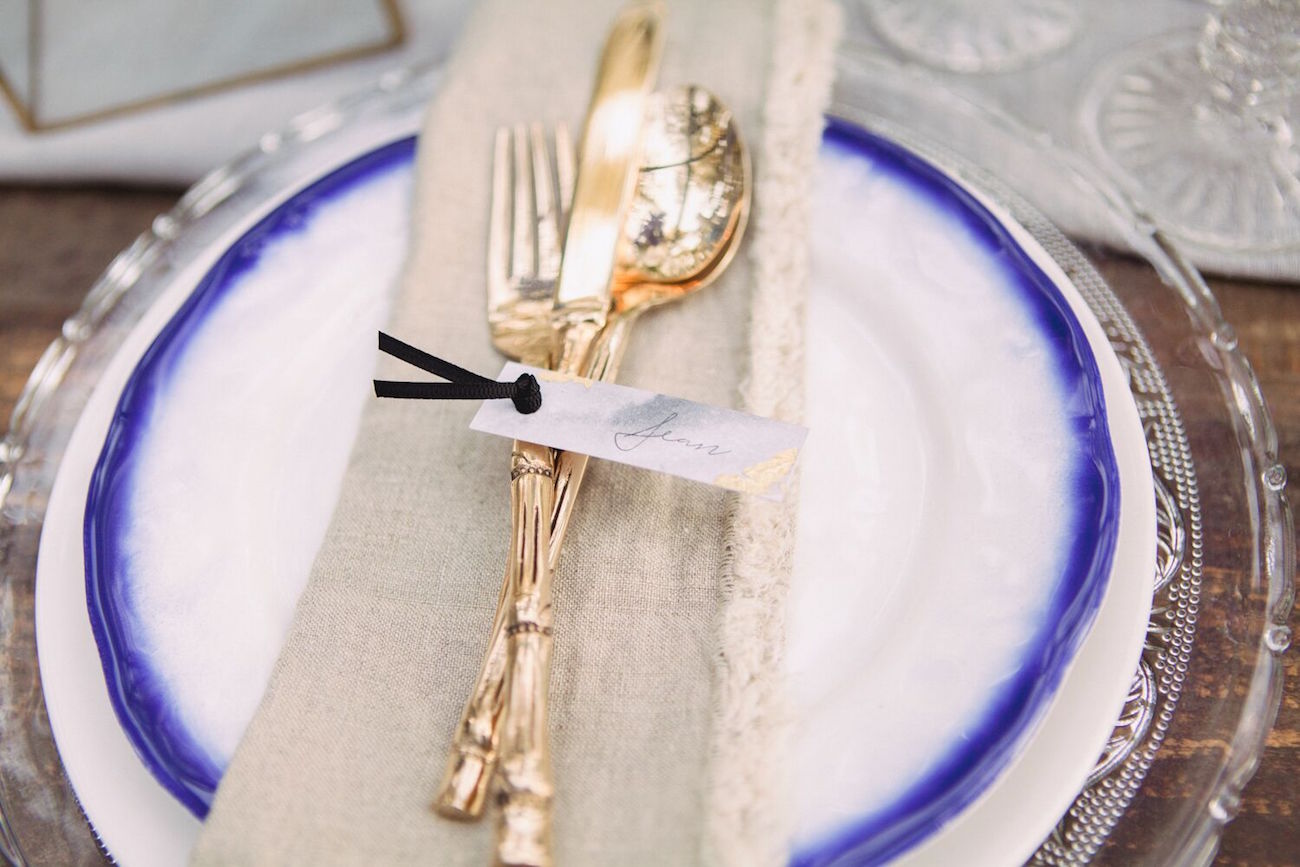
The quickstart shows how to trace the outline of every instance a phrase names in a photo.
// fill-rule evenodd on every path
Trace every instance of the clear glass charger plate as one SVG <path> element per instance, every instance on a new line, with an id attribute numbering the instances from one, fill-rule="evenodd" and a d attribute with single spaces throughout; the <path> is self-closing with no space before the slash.
<path id="1" fill-rule="evenodd" d="M 1009 125 L 895 70 L 861 65 L 843 70 L 839 109 L 896 137 L 919 141 L 908 128 L 929 117 L 962 124 L 965 134 L 995 136 L 1037 160 L 1060 160 L 1061 177 L 1116 214 L 1147 263 L 1094 250 L 1089 255 L 1145 333 L 1183 415 L 1198 480 L 1170 478 L 1186 537 L 1174 586 L 1183 595 L 1161 608 L 1149 651 L 1155 692 L 1135 694 L 1132 728 L 1143 733 L 1117 763 L 1117 775 L 1098 782 L 1096 800 L 1079 802 L 1077 820 L 1063 827 L 1060 846 L 1085 853 L 1108 837 L 1102 856 L 1125 862 L 1206 855 L 1249 772 L 1276 705 L 1279 685 L 1273 654 L 1285 647 L 1290 568 L 1289 520 L 1285 511 L 1269 422 L 1251 376 L 1202 285 L 1152 229 L 1127 218 L 1121 201 L 1088 182 L 1087 172 Z M 104 363 L 151 304 L 170 263 L 186 260 L 186 245 L 211 243 L 254 202 L 321 173 L 358 146 L 355 135 L 377 144 L 385 140 L 384 119 L 404 98 L 423 98 L 394 77 L 379 92 L 302 118 L 285 134 L 265 138 L 259 151 L 206 179 L 112 267 L 36 370 L 5 445 L 4 612 L 8 625 L 4 682 L 4 788 L 7 844 L 35 862 L 99 858 L 98 851 L 65 782 L 48 734 L 31 644 L 31 580 L 45 501 L 67 438 Z M 1224 745 L 1219 754 L 1191 762 L 1163 756 L 1150 734 L 1213 738 Z M 1159 774 L 1180 789 L 1182 799 L 1139 798 L 1126 810 L 1127 800 L 1144 777 Z M 288 164 L 279 158 L 311 141 L 311 159 Z M 1107 821 L 1089 817 L 1098 806 L 1120 818 L 1112 833 Z M 1163 461 L 1172 473 L 1188 456 L 1174 454 Z M 891 112 L 910 121 L 902 126 L 890 123 Z M 1070 840 L 1082 831 L 1082 849 Z M 920 132 L 942 136 L 943 127 Z"/>

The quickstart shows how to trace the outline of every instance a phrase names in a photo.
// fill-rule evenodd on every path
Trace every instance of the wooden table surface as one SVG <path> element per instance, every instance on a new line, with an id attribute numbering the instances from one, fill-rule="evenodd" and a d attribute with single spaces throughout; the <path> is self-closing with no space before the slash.
<path id="1" fill-rule="evenodd" d="M 153 216 L 170 208 L 179 192 L 112 189 L 29 189 L 0 187 L 0 417 L 6 421 L 34 363 L 58 332 L 62 321 L 77 308 L 90 285 L 114 256 L 147 228 Z M 1300 669 L 1296 650 L 1286 654 L 1288 690 L 1257 774 L 1246 790 L 1238 818 L 1227 827 L 1217 863 L 1253 867 L 1300 864 Z M 1211 282 L 1228 321 L 1235 326 L 1243 348 L 1257 372 L 1280 434 L 1280 454 L 1294 485 L 1300 478 L 1300 289 L 1218 280 Z"/>

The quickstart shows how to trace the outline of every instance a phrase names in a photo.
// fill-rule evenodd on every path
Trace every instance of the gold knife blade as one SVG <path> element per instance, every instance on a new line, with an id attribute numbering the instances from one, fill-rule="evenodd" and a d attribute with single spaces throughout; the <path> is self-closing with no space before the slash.
<path id="1" fill-rule="evenodd" d="M 646 104 L 656 79 L 663 46 L 662 5 L 658 3 L 633 6 L 618 16 L 605 45 L 579 147 L 577 179 L 554 305 L 554 325 L 565 338 L 558 367 L 575 373 L 605 321 L 610 301 L 610 288 L 622 224 L 633 197 L 642 148 Z"/>

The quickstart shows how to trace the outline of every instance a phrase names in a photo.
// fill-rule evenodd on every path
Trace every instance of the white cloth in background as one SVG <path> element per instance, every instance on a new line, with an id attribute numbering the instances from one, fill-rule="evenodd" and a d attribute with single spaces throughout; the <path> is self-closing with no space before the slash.
<path id="1" fill-rule="evenodd" d="M 1081 192 L 1069 178 L 1062 178 L 1057 160 L 1043 158 L 1033 144 L 1040 138 L 1076 155 L 1087 169 L 1120 188 L 1135 210 L 1146 213 L 1169 234 L 1181 252 L 1200 270 L 1221 276 L 1300 283 L 1300 245 L 1245 244 L 1240 250 L 1203 242 L 1177 227 L 1177 213 L 1167 213 L 1143 191 L 1141 178 L 1118 179 L 1105 167 L 1090 133 L 1091 118 L 1085 109 L 1101 71 L 1119 58 L 1156 49 L 1173 34 L 1194 40 L 1216 6 L 1184 0 L 1092 0 L 1078 6 L 1075 32 L 1065 46 L 1010 68 L 961 73 L 937 69 L 889 37 L 889 30 L 871 16 L 871 3 L 853 3 L 841 49 L 841 71 L 852 68 L 854 59 L 878 54 L 896 59 L 932 82 L 938 96 L 924 105 L 884 105 L 881 112 L 952 149 L 1011 186 L 1073 239 L 1088 239 L 1119 250 L 1132 249 L 1092 192 Z M 964 101 L 1006 116 L 1030 131 L 1030 140 L 1010 146 L 991 134 L 987 111 L 971 113 Z M 978 10 L 994 8 L 972 0 L 967 16 L 978 19 Z M 1260 208 L 1269 208 L 1272 202 L 1261 197 Z M 867 100 L 878 99 L 880 94 L 868 93 Z M 1203 171 L 1215 171 L 1211 161 Z"/>

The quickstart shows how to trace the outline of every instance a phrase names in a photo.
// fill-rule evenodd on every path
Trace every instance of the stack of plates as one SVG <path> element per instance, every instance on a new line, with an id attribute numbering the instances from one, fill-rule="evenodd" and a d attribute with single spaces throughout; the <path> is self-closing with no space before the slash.
<path id="1" fill-rule="evenodd" d="M 813 271 L 807 326 L 807 426 L 787 663 L 797 716 L 792 750 L 798 830 L 791 862 L 1013 863 L 1029 858 L 1083 786 L 1127 697 L 1147 626 L 1156 548 L 1151 466 L 1128 379 L 1096 317 L 1059 264 L 996 198 L 947 169 L 846 119 L 831 119 L 823 141 L 814 192 Z M 407 244 L 415 133 L 429 82 L 418 80 L 389 94 L 381 120 L 363 113 L 318 144 L 303 143 L 247 182 L 255 193 L 237 222 L 187 250 L 101 375 L 63 456 L 46 515 L 38 572 L 37 641 L 46 701 L 61 760 L 82 807 L 112 857 L 126 866 L 180 863 L 261 694 L 327 524 L 369 388 L 375 332 L 383 322 Z"/>

